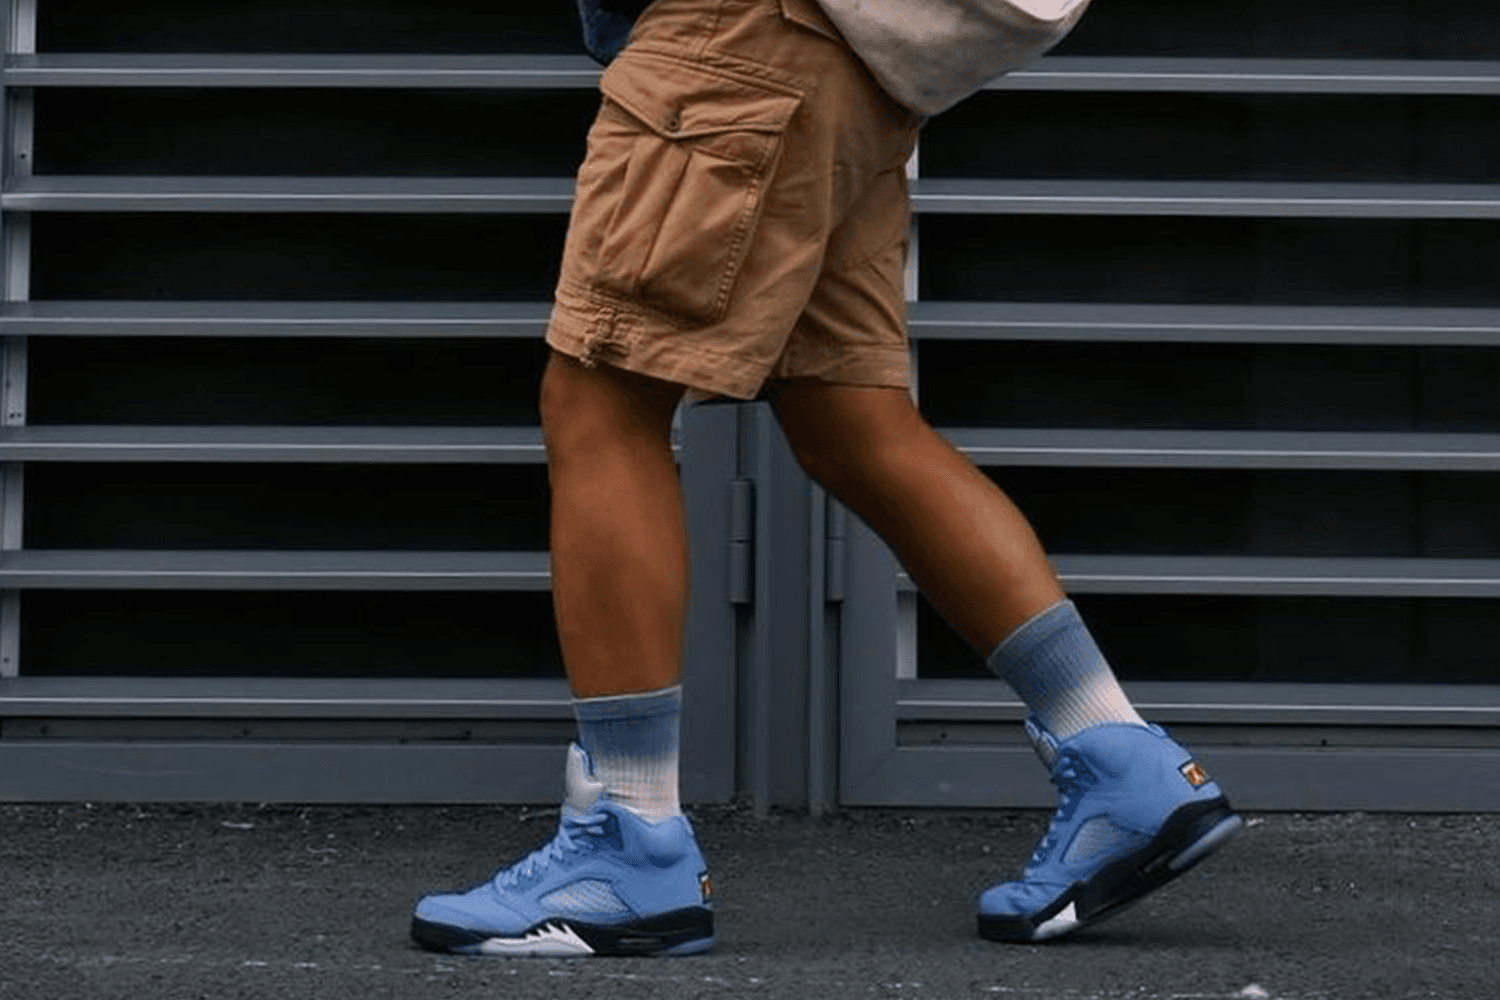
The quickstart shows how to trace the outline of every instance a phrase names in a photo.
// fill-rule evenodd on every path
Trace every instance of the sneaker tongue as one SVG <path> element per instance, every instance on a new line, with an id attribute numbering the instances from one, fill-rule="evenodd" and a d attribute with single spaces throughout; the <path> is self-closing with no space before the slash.
<path id="1" fill-rule="evenodd" d="M 1032 744 L 1035 751 L 1049 772 L 1053 769 L 1057 756 L 1058 743 L 1056 739 L 1041 723 L 1035 715 L 1028 715 L 1024 722 L 1025 730 Z"/>
<path id="2" fill-rule="evenodd" d="M 602 783 L 594 779 L 592 764 L 586 752 L 576 742 L 569 745 L 565 771 L 565 805 L 580 812 L 587 812 L 591 810 L 602 792 L 604 787 Z"/>

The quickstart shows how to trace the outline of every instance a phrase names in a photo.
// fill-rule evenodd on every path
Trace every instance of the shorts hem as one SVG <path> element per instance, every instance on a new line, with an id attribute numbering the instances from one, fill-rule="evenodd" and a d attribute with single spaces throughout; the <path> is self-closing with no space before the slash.
<path id="1" fill-rule="evenodd" d="M 697 345 L 681 342 L 693 332 L 634 305 L 603 298 L 580 303 L 568 302 L 561 295 L 555 301 L 545 340 L 549 346 L 589 367 L 602 363 L 684 386 L 696 396 L 727 396 L 747 401 L 756 397 L 770 372 L 769 366 L 759 365 Z"/>
<path id="2" fill-rule="evenodd" d="M 796 371 L 785 374 L 777 372 L 769 376 L 771 381 L 807 378 L 834 384 L 869 387 L 910 389 L 909 356 L 903 351 L 872 350 L 852 357 L 847 353 L 839 363 L 813 371 Z"/>
<path id="3" fill-rule="evenodd" d="M 785 356 L 777 363 L 762 366 L 699 344 L 684 343 L 682 339 L 703 331 L 682 327 L 640 306 L 593 295 L 584 302 L 569 301 L 560 295 L 555 302 L 546 335 L 546 344 L 590 367 L 602 363 L 687 387 L 689 404 L 726 396 L 741 401 L 756 400 L 768 382 L 805 378 L 836 384 L 910 390 L 910 356 L 908 347 L 871 345 L 854 351 L 848 349 L 820 358 L 802 358 L 800 364 L 787 368 Z"/>

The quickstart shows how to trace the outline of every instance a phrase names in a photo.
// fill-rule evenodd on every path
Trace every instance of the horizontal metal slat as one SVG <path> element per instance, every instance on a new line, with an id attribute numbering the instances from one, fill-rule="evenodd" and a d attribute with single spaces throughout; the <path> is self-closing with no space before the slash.
<path id="1" fill-rule="evenodd" d="M 1082 593 L 1149 593 L 1419 597 L 1500 597 L 1500 560 L 1232 557 L 1058 556 L 1053 561 L 1068 589 Z"/>
<path id="2" fill-rule="evenodd" d="M 1386 307 L 1127 304 L 1096 304 L 926 301 L 911 304 L 910 333 L 916 339 L 1136 341 L 1243 343 L 1500 346 L 1500 308 L 1420 308 Z"/>
<path id="3" fill-rule="evenodd" d="M 1236 595 L 1259 596 L 1437 597 L 1500 598 L 1500 560 L 1480 559 L 1365 558 L 1310 558 L 1238 556 L 1130 556 L 1057 554 L 1050 559 L 1066 589 L 1074 593 Z M 917 588 L 906 573 L 897 573 L 897 589 L 909 592 Z"/>
<path id="4" fill-rule="evenodd" d="M 1500 471 L 1500 434 L 1342 433 L 1083 429 L 1077 430 L 985 428 L 941 428 L 943 435 L 977 464 L 1094 467 L 1245 468 Z"/>
<path id="5" fill-rule="evenodd" d="M 1166 723 L 1224 724 L 1229 725 L 1500 726 L 1500 685 L 1448 685 L 1224 683 L 1214 682 L 1126 682 L 1122 684 L 1135 707 L 1150 720 Z M 1009 687 L 998 680 L 905 680 L 898 682 L 897 718 L 901 720 L 944 721 L 1021 721 L 1029 711 Z"/>
<path id="6" fill-rule="evenodd" d="M 0 428 L 0 461 L 157 462 L 162 461 L 428 463 L 544 463 L 545 451 L 540 427 L 289 427 L 27 426 Z"/>
<path id="7" fill-rule="evenodd" d="M 1027 69 L 992 81 L 986 89 L 1007 90 L 1088 90 L 1234 93 L 1489 95 L 1500 94 L 1500 63 L 1481 61 L 1416 60 L 1403 61 L 1355 60 L 1060 57 L 1043 59 Z"/>
<path id="8" fill-rule="evenodd" d="M 1026 214 L 1363 218 L 1500 219 L 1500 185 L 1368 184 L 1256 182 L 921 179 L 912 183 L 911 205 L 916 212 L 952 214 Z"/>
<path id="9" fill-rule="evenodd" d="M 38 55 L 10 55 L 5 60 L 4 81 L 5 86 L 78 87 L 305 87 L 376 88 L 594 89 L 598 85 L 599 67 L 590 57 L 574 55 L 409 55 L 305 54 L 50 53 Z"/>
<path id="10" fill-rule="evenodd" d="M 1352 184 L 1251 182 L 922 179 L 912 184 L 911 205 L 920 214 L 997 214 L 1482 219 L 1500 219 L 1500 185 Z M 312 212 L 562 214 L 570 210 L 573 182 L 568 178 L 538 177 L 471 178 L 347 177 L 48 176 L 11 179 L 0 206 L 13 211 Z"/>
<path id="11" fill-rule="evenodd" d="M 14 335 L 274 337 L 287 336 L 348 337 L 543 337 L 551 306 L 545 302 L 408 302 L 140 301 L 42 301 L 0 303 L 0 333 Z"/>
<path id="12" fill-rule="evenodd" d="M 532 177 L 473 178 L 348 177 L 50 176 L 11 178 L 0 200 L 0 208 L 15 211 L 331 212 L 564 214 L 570 209 L 573 183 L 570 178 Z"/>
<path id="13" fill-rule="evenodd" d="M 915 339 L 1047 340 L 1500 346 L 1500 309 L 1309 306 L 1219 306 L 923 301 L 911 305 L 910 331 Z M 551 307 L 547 302 L 444 303 L 434 302 L 41 301 L 0 303 L 0 333 L 13 335 L 194 336 L 542 337 Z"/>
<path id="14" fill-rule="evenodd" d="M 1241 343 L 1500 346 L 1500 308 L 1447 308 L 1130 304 L 923 301 L 911 304 L 909 330 L 914 339 L 1137 341 Z M 0 302 L 0 334 L 14 335 L 274 337 L 278 336 L 381 337 L 543 337 L 551 307 L 547 302 L 450 303 L 446 302 L 94 301 Z"/>
<path id="15" fill-rule="evenodd" d="M 548 552 L 421 552 L 28 550 L 0 552 L 0 587 L 22 589 L 196 589 L 235 590 L 544 591 L 550 588 L 550 561 Z"/>
<path id="16" fill-rule="evenodd" d="M 1472 748 L 1448 749 L 1356 747 L 1323 749 L 1237 746 L 1224 742 L 1193 741 L 1193 755 L 1226 790 L 1240 810 L 1379 810 L 1469 812 L 1500 809 L 1500 750 Z M 929 806 L 953 808 L 993 808 L 999 788 L 1008 807 L 1052 808 L 1057 796 L 1029 746 L 937 746 L 903 747 L 881 762 L 880 769 L 871 768 L 841 785 L 841 803 L 850 806 Z"/>
<path id="17" fill-rule="evenodd" d="M 0 679 L 0 717 L 63 717 L 318 718 L 457 718 L 572 719 L 571 695 L 564 679 L 427 679 L 417 680 L 374 678 L 343 679 L 172 677 L 15 677 Z"/>
<path id="18" fill-rule="evenodd" d="M 122 741 L 0 740 L 0 799 L 7 801 L 377 802 L 556 802 L 567 749 L 564 741 L 554 745 L 467 743 L 425 744 L 335 742 L 269 743 L 226 741 Z"/>
<path id="19" fill-rule="evenodd" d="M 479 55 L 224 54 L 49 53 L 6 57 L 4 85 L 43 87 L 314 87 L 391 88 L 396 87 L 584 89 L 596 87 L 600 68 L 585 56 L 509 54 Z M 1210 92 L 1489 95 L 1500 93 L 1500 66 L 1493 62 L 1430 60 L 1393 61 L 1355 60 L 1052 57 L 989 83 L 988 89 L 1029 90 L 1194 91 Z"/>

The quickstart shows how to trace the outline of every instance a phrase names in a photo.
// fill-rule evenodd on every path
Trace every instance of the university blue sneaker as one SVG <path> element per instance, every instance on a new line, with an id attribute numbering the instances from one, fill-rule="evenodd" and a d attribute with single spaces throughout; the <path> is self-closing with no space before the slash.
<path id="1" fill-rule="evenodd" d="M 696 954 L 714 945 L 710 882 L 689 821 L 681 815 L 653 824 L 610 799 L 591 778 L 587 755 L 574 744 L 568 754 L 567 794 L 558 831 L 551 842 L 484 884 L 462 894 L 428 896 L 417 904 L 411 932 L 414 939 L 428 950 L 481 955 L 565 957 L 596 955 L 636 956 Z"/>
<path id="2" fill-rule="evenodd" d="M 1245 825 L 1201 766 L 1158 726 L 1112 723 L 1093 726 L 1059 743 L 1034 717 L 1026 719 L 1026 730 L 1059 791 L 1058 809 L 1019 881 L 995 884 L 982 894 L 977 910 L 980 936 L 997 941 L 1034 941 L 1056 937 L 1105 918 L 1188 870 L 1239 832 Z"/>

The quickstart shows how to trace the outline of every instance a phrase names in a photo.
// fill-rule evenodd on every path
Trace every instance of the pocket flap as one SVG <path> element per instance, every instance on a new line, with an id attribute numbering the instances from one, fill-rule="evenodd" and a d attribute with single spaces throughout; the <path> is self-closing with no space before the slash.
<path id="1" fill-rule="evenodd" d="M 627 50 L 610 65 L 599 82 L 602 92 L 656 132 L 667 138 L 685 138 L 729 131 L 781 132 L 797 109 L 802 97 L 793 91 L 774 89 L 776 85 L 729 75 L 721 69 L 701 66 L 650 53 Z"/>

